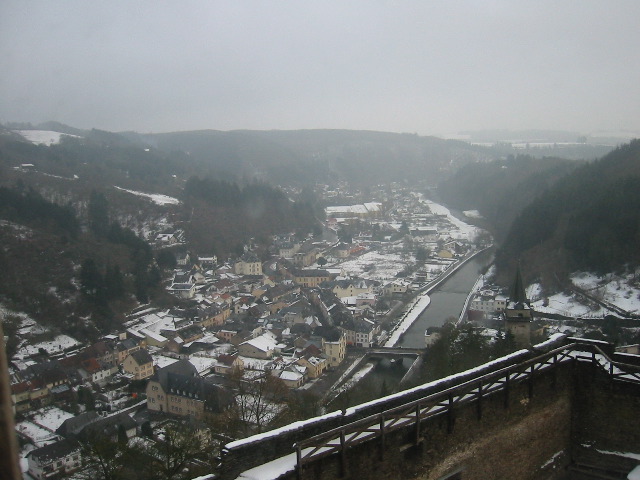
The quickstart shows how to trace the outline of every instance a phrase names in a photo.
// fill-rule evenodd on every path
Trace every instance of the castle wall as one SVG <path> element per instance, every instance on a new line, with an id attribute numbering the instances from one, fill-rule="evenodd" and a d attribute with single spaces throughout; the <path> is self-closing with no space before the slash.
<path id="1" fill-rule="evenodd" d="M 588 470 L 591 465 L 614 472 L 627 473 L 640 462 L 640 385 L 636 383 L 614 382 L 602 371 L 589 368 L 588 364 L 576 364 L 575 397 L 573 415 L 572 456 L 577 464 Z"/>
<path id="2" fill-rule="evenodd" d="M 636 357 L 614 355 L 611 345 L 583 340 L 579 350 L 557 348 L 575 339 L 554 338 L 530 350 L 523 350 L 463 373 L 326 416 L 290 425 L 282 429 L 228 444 L 224 449 L 219 479 L 235 480 L 240 473 L 254 467 L 262 469 L 257 477 L 284 480 L 380 479 L 445 480 L 495 480 L 516 478 L 520 480 L 580 480 L 594 477 L 582 473 L 590 469 L 613 478 L 624 478 L 640 459 L 640 375 L 628 373 L 626 378 L 636 375 L 636 383 L 611 379 L 617 368 L 607 363 L 595 365 L 603 353 L 627 364 L 618 366 L 626 372 L 638 372 L 640 367 L 631 365 Z M 313 448 L 320 453 L 341 443 L 340 436 L 347 446 L 324 457 L 318 456 L 305 460 L 301 473 L 296 471 L 295 444 L 299 445 L 304 456 Z M 390 426 L 380 435 L 381 424 L 401 426 L 395 430 Z M 416 409 L 422 413 L 419 427 L 415 420 Z M 283 468 L 273 473 L 271 461 Z M 357 438 L 367 439 L 359 444 L 353 442 Z M 479 402 L 479 385 L 483 394 Z"/>
<path id="3" fill-rule="evenodd" d="M 543 373 L 535 379 L 533 385 L 533 396 L 529 399 L 529 384 L 525 382 L 511 388 L 507 409 L 502 391 L 483 400 L 482 417 L 478 418 L 477 404 L 470 403 L 455 410 L 453 429 L 449 434 L 449 422 L 444 414 L 421 423 L 421 443 L 413 447 L 415 432 L 413 428 L 391 434 L 385 438 L 384 458 L 380 456 L 380 443 L 374 440 L 347 450 L 345 476 L 341 477 L 343 465 L 338 454 L 310 464 L 303 472 L 303 480 L 357 479 L 362 480 L 396 480 L 400 478 L 423 480 L 437 480 L 448 478 L 470 480 L 501 480 L 510 478 L 522 480 L 560 480 L 567 478 L 565 468 L 570 459 L 571 425 L 571 364 L 559 368 L 554 386 L 554 373 Z M 296 473 L 292 472 L 281 479 L 297 479 Z"/>

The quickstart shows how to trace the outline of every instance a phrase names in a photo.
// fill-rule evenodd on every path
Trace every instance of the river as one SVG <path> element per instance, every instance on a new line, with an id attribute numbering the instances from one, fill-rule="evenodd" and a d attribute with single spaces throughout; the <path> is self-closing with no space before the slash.
<path id="1" fill-rule="evenodd" d="M 481 271 L 493 261 L 493 248 L 478 255 L 464 265 L 454 273 L 442 284 L 430 294 L 431 302 L 429 306 L 408 329 L 398 343 L 398 346 L 403 346 L 411 348 L 424 348 L 424 333 L 428 326 L 441 326 L 447 318 L 454 316 L 457 320 L 468 295 L 475 283 Z M 347 403 L 353 405 L 374 399 L 392 391 L 398 391 L 400 380 L 404 375 L 415 358 L 408 357 L 399 362 L 391 362 L 387 359 L 381 360 L 371 359 L 376 367 L 351 390 L 346 395 L 341 395 L 332 402 L 332 408 L 345 408 Z"/>
<path id="2" fill-rule="evenodd" d="M 478 255 L 464 265 L 435 290 L 430 293 L 431 303 L 404 334 L 397 345 L 412 348 L 424 348 L 424 333 L 427 328 L 433 326 L 442 326 L 447 318 L 452 317 L 458 318 L 467 297 L 482 270 L 493 261 L 493 250 L 491 249 Z"/>

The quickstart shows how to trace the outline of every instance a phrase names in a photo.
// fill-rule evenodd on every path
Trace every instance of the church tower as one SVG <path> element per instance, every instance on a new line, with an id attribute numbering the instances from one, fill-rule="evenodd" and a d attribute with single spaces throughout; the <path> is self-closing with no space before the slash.
<path id="1" fill-rule="evenodd" d="M 517 345 L 521 347 L 526 347 L 530 346 L 530 337 L 532 314 L 530 303 L 526 296 L 524 285 L 522 278 L 519 263 L 516 272 L 516 278 L 511 291 L 504 313 L 505 327 L 505 331 L 512 334 Z"/>

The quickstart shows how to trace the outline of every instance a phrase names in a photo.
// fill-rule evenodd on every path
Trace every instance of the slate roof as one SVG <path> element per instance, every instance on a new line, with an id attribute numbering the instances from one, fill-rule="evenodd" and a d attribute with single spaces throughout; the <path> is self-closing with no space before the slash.
<path id="1" fill-rule="evenodd" d="M 223 354 L 218 356 L 217 360 L 221 363 L 227 366 L 231 366 L 238 356 L 236 355 L 227 355 Z"/>
<path id="2" fill-rule="evenodd" d="M 192 363 L 187 360 L 182 359 L 167 366 L 157 370 L 157 371 L 154 377 L 163 387 L 166 391 L 167 380 L 168 374 L 177 374 L 190 377 L 195 377 L 198 375 L 196 367 Z"/>
<path id="3" fill-rule="evenodd" d="M 153 359 L 146 349 L 142 349 L 132 353 L 131 355 L 135 361 L 138 365 L 143 365 L 154 362 L 153 361 Z"/>
<path id="4" fill-rule="evenodd" d="M 227 389 L 208 380 L 200 377 L 191 377 L 173 373 L 169 373 L 166 378 L 166 386 L 162 385 L 165 392 L 183 397 L 196 399 L 204 401 L 206 410 L 216 413 L 220 413 L 230 406 L 233 402 L 233 395 Z"/>
<path id="5" fill-rule="evenodd" d="M 129 350 L 138 346 L 138 344 L 136 340 L 129 338 L 128 338 L 118 343 L 116 347 L 118 351 L 122 351 Z"/>
<path id="6" fill-rule="evenodd" d="M 97 420 L 88 424 L 80 431 L 79 435 L 80 437 L 89 438 L 98 435 L 103 435 L 107 437 L 112 437 L 118 434 L 118 429 L 121 424 L 126 431 L 137 427 L 136 422 L 126 413 L 122 412 L 108 417 L 101 417 Z"/>
<path id="7" fill-rule="evenodd" d="M 75 451 L 80 451 L 80 444 L 74 440 L 64 439 L 59 441 L 30 451 L 27 455 L 33 457 L 41 464 L 47 464 L 59 459 L 63 458 L 71 454 Z"/>
<path id="8" fill-rule="evenodd" d="M 94 411 L 89 411 L 76 416 L 66 419 L 55 432 L 64 437 L 70 437 L 78 434 L 84 427 L 100 418 L 102 418 Z"/>

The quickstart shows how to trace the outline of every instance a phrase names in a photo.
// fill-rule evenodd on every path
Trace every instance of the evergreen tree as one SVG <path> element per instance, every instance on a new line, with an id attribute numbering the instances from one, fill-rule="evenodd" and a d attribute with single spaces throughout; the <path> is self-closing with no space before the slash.
<path id="1" fill-rule="evenodd" d="M 124 278 L 118 265 L 111 266 L 109 265 L 106 270 L 104 282 L 105 284 L 106 296 L 108 300 L 118 299 L 124 296 L 125 292 Z"/>
<path id="2" fill-rule="evenodd" d="M 109 231 L 109 227 L 108 202 L 105 195 L 94 190 L 91 193 L 89 201 L 88 210 L 89 227 L 94 234 L 99 237 L 105 237 Z"/>
<path id="3" fill-rule="evenodd" d="M 96 299 L 102 295 L 104 288 L 104 279 L 95 262 L 92 258 L 87 258 L 82 262 L 80 273 L 80 283 L 82 292 L 86 295 Z"/>

